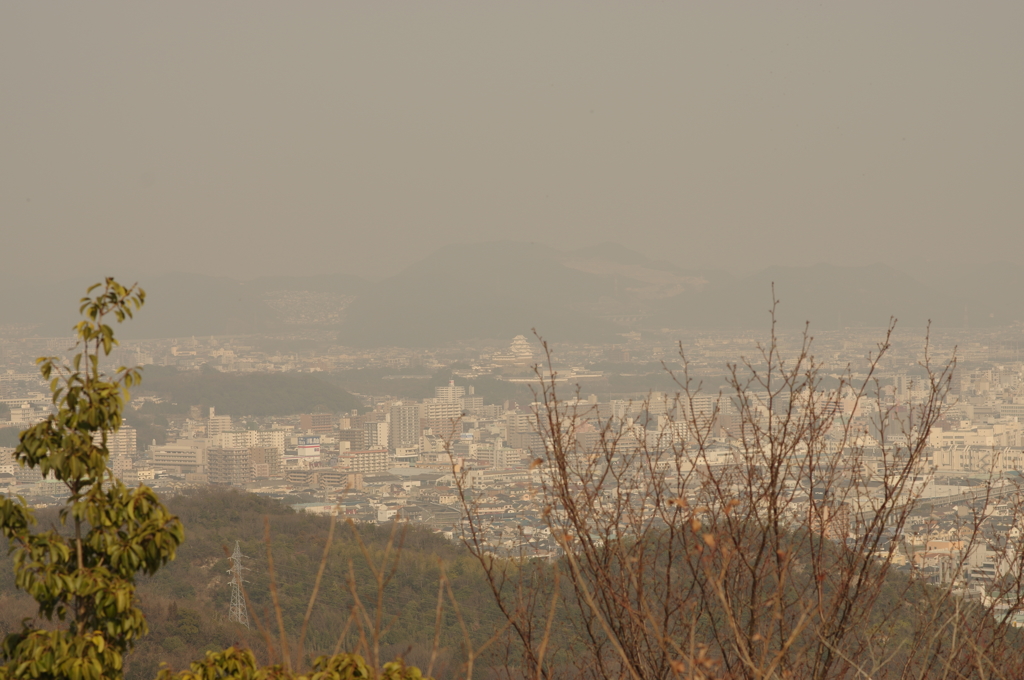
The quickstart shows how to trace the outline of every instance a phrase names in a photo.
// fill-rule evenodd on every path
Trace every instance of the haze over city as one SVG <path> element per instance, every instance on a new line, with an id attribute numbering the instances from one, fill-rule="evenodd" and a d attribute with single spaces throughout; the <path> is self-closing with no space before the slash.
<path id="1" fill-rule="evenodd" d="M 907 271 L 1010 260 L 1023 245 L 1024 133 L 1018 123 L 1024 116 L 1024 48 L 1016 32 L 1024 20 L 1020 3 L 839 4 L 655 3 L 433 3 L 416 5 L 228 3 L 180 3 L 155 5 L 8 3 L 0 12 L 0 149 L 0 192 L 4 253 L 39 252 L 64 275 L 93 275 L 95 261 L 115 263 L 133 276 L 181 271 L 246 279 L 267 274 L 345 273 L 379 280 L 450 244 L 511 240 L 569 249 L 611 241 L 678 266 L 749 273 L 770 265 L 884 263 Z M 37 258 L 8 257 L 4 277 L 53 277 Z"/>
<path id="2" fill-rule="evenodd" d="M 0 679 L 386 678 L 791 680 L 1024 678 L 1024 112 L 1024 4 L 531 2 L 278 3 L 2 3 L 0 12 Z"/>

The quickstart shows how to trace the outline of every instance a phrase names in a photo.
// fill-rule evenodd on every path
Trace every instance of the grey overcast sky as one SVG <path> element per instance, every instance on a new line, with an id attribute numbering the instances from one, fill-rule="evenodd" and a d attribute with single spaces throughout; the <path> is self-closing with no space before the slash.
<path id="1" fill-rule="evenodd" d="M 0 5 L 0 243 L 6 275 L 36 275 L 56 265 L 69 274 L 100 274 L 109 262 L 134 256 L 139 271 L 183 271 L 234 276 L 331 272 L 383 277 L 447 243 L 512 239 L 570 248 L 611 240 L 687 267 L 749 271 L 770 264 L 1019 260 L 1024 241 L 1024 2 L 1003 2 L 592 2 L 6 2 Z"/>

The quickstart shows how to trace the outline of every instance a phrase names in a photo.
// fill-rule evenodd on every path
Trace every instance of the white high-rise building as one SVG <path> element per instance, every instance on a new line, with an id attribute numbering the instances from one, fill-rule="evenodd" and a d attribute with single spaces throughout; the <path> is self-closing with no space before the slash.
<path id="1" fill-rule="evenodd" d="M 206 472 L 207 462 L 207 439 L 180 439 L 175 442 L 159 446 L 153 447 L 153 467 L 177 473 L 187 474 L 194 473 L 202 474 Z"/>
<path id="2" fill-rule="evenodd" d="M 365 445 L 366 449 L 387 449 L 389 444 L 389 423 L 385 422 L 372 422 L 364 424 L 365 438 Z"/>
<path id="3" fill-rule="evenodd" d="M 443 386 L 435 387 L 435 400 L 450 402 L 456 402 L 466 394 L 466 388 L 463 386 L 456 386 L 454 380 L 450 380 L 448 386 Z"/>
<path id="4" fill-rule="evenodd" d="M 423 423 L 425 427 L 431 429 L 432 433 L 445 439 L 462 432 L 462 415 L 463 411 L 461 401 L 447 401 L 439 399 L 429 399 L 423 401 L 422 410 Z"/>
<path id="5" fill-rule="evenodd" d="M 207 436 L 213 438 L 222 433 L 233 430 L 231 416 L 219 416 L 215 415 L 215 407 L 210 408 L 207 430 Z"/>
<path id="6" fill-rule="evenodd" d="M 285 440 L 286 434 L 284 430 L 260 430 L 256 432 L 256 446 L 276 448 L 283 457 L 285 450 Z"/>
<path id="7" fill-rule="evenodd" d="M 250 448 L 258 445 L 258 432 L 251 430 L 243 431 L 234 430 L 221 432 L 219 435 L 210 437 L 211 441 L 221 448 Z"/>
<path id="8" fill-rule="evenodd" d="M 390 448 L 394 451 L 398 449 L 414 449 L 418 451 L 420 446 L 422 409 L 419 404 L 406 404 L 397 401 L 390 409 L 390 421 L 389 440 Z"/>
<path id="9" fill-rule="evenodd" d="M 115 432 L 107 432 L 107 449 L 111 456 L 127 456 L 134 457 L 137 452 L 137 433 L 135 428 L 123 423 L 120 428 Z M 98 432 L 93 434 L 93 441 L 97 446 L 101 441 L 101 434 Z"/>

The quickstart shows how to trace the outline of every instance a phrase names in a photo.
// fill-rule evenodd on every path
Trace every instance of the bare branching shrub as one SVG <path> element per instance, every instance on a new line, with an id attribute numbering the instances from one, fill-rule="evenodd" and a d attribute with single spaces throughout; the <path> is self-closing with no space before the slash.
<path id="1" fill-rule="evenodd" d="M 894 326 L 890 326 L 864 369 L 826 377 L 806 328 L 795 348 L 785 352 L 776 330 L 773 309 L 771 332 L 755 356 L 728 366 L 727 388 L 715 394 L 703 393 L 680 346 L 681 370 L 671 373 L 679 390 L 673 395 L 635 405 L 629 416 L 604 412 L 591 403 L 556 394 L 556 373 L 550 360 L 537 370 L 536 423 L 546 445 L 535 461 L 535 495 L 561 554 L 547 559 L 498 547 L 503 541 L 477 510 L 467 471 L 456 466 L 456 483 L 464 508 L 463 539 L 484 568 L 494 596 L 510 628 L 507 674 L 518 677 L 669 678 L 1024 678 L 1024 644 L 1011 623 L 1020 610 L 1024 570 L 1017 527 L 1024 506 L 1017 486 L 993 476 L 962 501 L 956 523 L 938 536 L 923 494 L 933 469 L 928 435 L 950 402 L 955 356 L 935 364 L 926 338 L 922 368 L 928 389 L 924 398 L 910 404 L 893 403 L 881 389 L 879 369 L 890 348 Z"/>

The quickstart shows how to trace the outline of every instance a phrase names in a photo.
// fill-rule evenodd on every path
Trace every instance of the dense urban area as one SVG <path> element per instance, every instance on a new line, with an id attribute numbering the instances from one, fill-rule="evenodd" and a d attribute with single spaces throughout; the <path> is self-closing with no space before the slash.
<path id="1" fill-rule="evenodd" d="M 1 680 L 1024 680 L 1024 125 L 1024 3 L 662 3 L 113 3 L 0 2 L 0 638 Z"/>
<path id="2" fill-rule="evenodd" d="M 235 487 L 276 499 L 308 513 L 337 513 L 359 521 L 386 523 L 398 518 L 423 525 L 456 540 L 469 493 L 476 513 L 485 518 L 497 549 L 550 558 L 560 553 L 533 492 L 542 477 L 545 440 L 538 423 L 538 375 L 552 375 L 561 400 L 579 416 L 573 434 L 584 449 L 598 447 L 601 429 L 612 427 L 626 435 L 618 447 L 685 450 L 695 435 L 685 423 L 708 419 L 712 439 L 705 443 L 701 465 L 733 465 L 738 414 L 724 383 L 727 362 L 758 357 L 757 334 L 689 334 L 675 345 L 662 333 L 625 332 L 618 345 L 556 345 L 548 353 L 536 337 L 523 335 L 491 347 L 452 346 L 430 350 L 325 348 L 299 352 L 259 349 L 260 340 L 249 337 L 213 337 L 127 342 L 112 355 L 112 365 L 144 365 L 144 383 L 133 394 L 125 424 L 108 439 L 111 471 L 129 484 L 145 483 L 165 495 L 200 486 Z M 956 355 L 959 362 L 942 417 L 932 429 L 915 493 L 927 504 L 927 512 L 910 520 L 913 550 L 897 557 L 898 565 L 930 571 L 939 582 L 958 544 L 951 532 L 959 508 L 985 497 L 998 523 L 1000 494 L 1013 489 L 1024 459 L 1024 366 L 1018 356 L 1019 329 L 931 332 L 927 346 L 932 362 Z M 64 352 L 72 342 L 65 338 L 15 338 L 3 339 L 0 397 L 7 408 L 0 491 L 23 496 L 38 507 L 62 503 L 66 486 L 10 461 L 14 433 L 44 418 L 51 406 L 45 385 L 32 367 L 35 356 Z M 850 385 L 829 395 L 833 417 L 870 433 L 873 412 L 928 399 L 929 389 L 923 368 L 926 331 L 901 330 L 877 372 L 876 398 L 857 400 Z M 341 384 L 308 413 L 287 413 L 287 405 L 243 413 L 235 395 L 222 403 L 207 390 L 193 403 L 175 403 L 168 378 L 202 380 L 267 374 L 308 378 L 297 390 Z M 885 329 L 848 329 L 819 334 L 811 345 L 827 390 L 830 380 L 863 379 Z M 968 577 L 981 578 L 996 567 L 983 545 L 969 559 Z M 679 414 L 684 356 L 690 383 L 702 389 L 684 401 L 691 413 Z M 885 442 L 859 442 L 866 458 Z M 799 334 L 782 334 L 781 345 L 799 346 Z M 866 503 L 875 489 L 867 483 L 860 493 Z M 280 390 L 271 383 L 251 389 Z"/>

